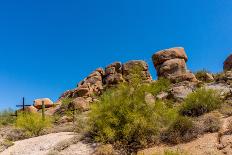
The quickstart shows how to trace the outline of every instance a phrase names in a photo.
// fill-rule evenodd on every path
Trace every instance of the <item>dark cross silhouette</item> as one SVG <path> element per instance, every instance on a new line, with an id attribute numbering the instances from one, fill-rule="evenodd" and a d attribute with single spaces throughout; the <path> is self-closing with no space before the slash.
<path id="1" fill-rule="evenodd" d="M 25 110 L 25 107 L 30 106 L 32 105 L 26 105 L 25 102 L 25 98 L 23 96 L 23 101 L 22 105 L 16 105 L 16 107 L 22 107 L 23 111 Z"/>

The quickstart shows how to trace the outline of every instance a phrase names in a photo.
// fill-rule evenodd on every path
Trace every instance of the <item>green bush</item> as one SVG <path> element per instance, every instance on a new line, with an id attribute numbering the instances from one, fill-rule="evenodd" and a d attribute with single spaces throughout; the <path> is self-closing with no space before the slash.
<path id="1" fill-rule="evenodd" d="M 10 109 L 5 109 L 7 110 L 0 111 L 0 126 L 4 126 L 12 124 L 15 122 L 15 117 L 14 117 L 10 115 L 14 114 L 14 110 Z"/>
<path id="2" fill-rule="evenodd" d="M 43 130 L 51 125 L 51 120 L 47 116 L 45 120 L 42 120 L 42 118 L 41 114 L 35 113 L 26 113 L 24 112 L 19 114 L 16 120 L 16 127 L 17 127 L 24 130 L 31 136 L 36 136 L 40 135 L 40 134 Z"/>
<path id="3" fill-rule="evenodd" d="M 180 113 L 183 115 L 188 116 L 199 116 L 207 112 L 209 112 L 216 109 L 220 107 L 221 103 L 222 103 L 219 95 L 217 91 L 211 89 L 199 88 L 194 92 L 188 95 L 185 100 L 183 104 L 180 109 Z"/>
<path id="4" fill-rule="evenodd" d="M 156 142 L 159 138 L 160 131 L 167 126 L 169 126 L 178 114 L 174 108 L 170 108 L 164 103 L 160 101 L 156 101 L 156 103 L 152 104 L 147 104 L 145 101 L 145 92 L 151 92 L 152 94 L 156 94 L 167 89 L 168 83 L 164 80 L 158 81 L 157 81 L 152 84 L 142 84 L 142 83 L 134 85 L 124 83 L 113 89 L 107 91 L 101 96 L 100 101 L 92 105 L 91 109 L 90 118 L 90 133 L 96 141 L 107 143 L 111 143 L 120 142 L 133 148 L 143 147 L 149 144 Z"/>

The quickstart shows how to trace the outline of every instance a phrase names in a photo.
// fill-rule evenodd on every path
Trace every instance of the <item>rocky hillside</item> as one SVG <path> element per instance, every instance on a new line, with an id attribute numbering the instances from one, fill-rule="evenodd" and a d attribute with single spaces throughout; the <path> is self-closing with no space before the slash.
<path id="1" fill-rule="evenodd" d="M 125 63 L 115 62 L 104 68 L 99 68 L 95 70 L 84 79 L 78 83 L 76 88 L 66 91 L 60 96 L 58 101 L 54 104 L 48 99 L 39 99 L 34 101 L 34 106 L 28 107 L 26 110 L 33 113 L 41 112 L 42 104 L 42 100 L 45 104 L 45 113 L 55 120 L 51 129 L 44 131 L 44 134 L 63 131 L 68 132 L 72 131 L 82 137 L 79 141 L 71 142 L 66 142 L 61 148 L 53 150 L 57 154 L 67 153 L 81 155 L 81 150 L 87 148 L 89 153 L 83 152 L 83 154 L 107 155 L 116 154 L 141 154 L 146 155 L 161 154 L 174 154 L 178 155 L 185 154 L 191 155 L 232 154 L 232 68 L 232 56 L 229 56 L 224 63 L 224 71 L 215 75 L 205 70 L 193 73 L 187 69 L 186 62 L 189 60 L 183 47 L 175 47 L 175 48 L 165 49 L 154 53 L 152 60 L 158 76 L 158 80 L 153 80 L 149 72 L 149 68 L 146 62 L 141 60 L 133 60 Z M 56 146 L 55 144 L 44 151 L 48 154 Z M 15 145 L 6 150 L 7 154 L 19 146 Z M 28 143 L 25 139 L 15 144 Z M 32 154 L 29 149 L 26 149 L 28 154 Z M 7 138 L 4 134 L 2 139 Z"/>

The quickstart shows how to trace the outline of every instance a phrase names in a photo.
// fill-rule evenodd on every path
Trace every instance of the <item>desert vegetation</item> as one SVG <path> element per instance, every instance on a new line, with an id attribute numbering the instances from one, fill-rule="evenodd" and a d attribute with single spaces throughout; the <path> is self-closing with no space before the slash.
<path id="1" fill-rule="evenodd" d="M 28 134 L 31 136 L 36 136 L 40 135 L 43 130 L 44 129 L 50 126 L 51 126 L 51 122 L 50 118 L 47 117 L 47 118 L 43 120 L 40 114 L 34 113 L 28 113 L 24 112 L 26 113 L 20 113 L 16 120 L 16 127 L 17 127 L 23 130 Z"/>
<path id="2" fill-rule="evenodd" d="M 11 125 L 15 122 L 15 118 L 10 115 L 14 114 L 14 110 L 10 109 L 6 109 L 1 111 L 0 112 L 0 128 L 2 126 Z"/>

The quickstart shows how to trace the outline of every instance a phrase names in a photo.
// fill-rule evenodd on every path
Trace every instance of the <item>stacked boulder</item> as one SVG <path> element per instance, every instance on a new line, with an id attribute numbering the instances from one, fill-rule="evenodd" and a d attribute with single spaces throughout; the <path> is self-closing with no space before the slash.
<path id="1" fill-rule="evenodd" d="M 157 71 L 158 77 L 163 77 L 169 79 L 173 82 L 179 82 L 184 81 L 197 82 L 195 75 L 188 70 L 187 69 L 186 63 L 188 59 L 188 58 L 185 52 L 184 48 L 180 47 L 175 47 L 177 48 L 172 48 L 159 51 L 152 56 L 152 59 L 155 67 Z"/>

